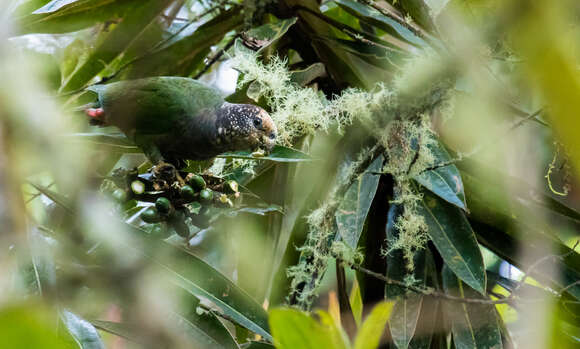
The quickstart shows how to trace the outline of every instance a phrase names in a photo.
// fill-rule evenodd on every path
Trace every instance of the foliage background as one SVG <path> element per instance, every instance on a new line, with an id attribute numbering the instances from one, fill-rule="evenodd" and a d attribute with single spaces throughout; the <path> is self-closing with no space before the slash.
<path id="1" fill-rule="evenodd" d="M 580 257 L 575 250 L 580 219 L 575 172 L 580 163 L 576 116 L 580 92 L 578 68 L 578 23 L 580 7 L 575 1 L 471 0 L 326 1 L 30 0 L 2 2 L 0 29 L 0 196 L 0 339 L 3 347 L 83 348 L 238 347 L 419 348 L 577 347 L 579 342 Z M 122 205 L 112 202 L 108 180 L 113 168 L 138 166 L 143 173 L 149 165 L 139 150 L 111 130 L 91 128 L 74 109 L 92 98 L 83 90 L 91 84 L 160 75 L 197 77 L 223 90 L 229 101 L 257 103 L 271 112 L 281 131 L 281 144 L 304 153 L 281 147 L 269 157 L 256 159 L 246 154 L 228 154 L 212 164 L 189 163 L 188 171 L 208 170 L 241 183 L 243 199 L 237 208 L 214 210 L 209 229 L 193 227 L 191 239 L 157 236 L 138 216 L 149 204 L 133 200 Z"/>

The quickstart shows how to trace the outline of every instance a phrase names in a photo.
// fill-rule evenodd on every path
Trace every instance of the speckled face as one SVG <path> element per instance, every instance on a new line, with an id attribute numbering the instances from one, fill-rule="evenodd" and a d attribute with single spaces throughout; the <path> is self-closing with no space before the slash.
<path id="1" fill-rule="evenodd" d="M 220 143 L 231 148 L 230 150 L 240 150 L 263 148 L 267 150 L 271 150 L 275 144 L 277 133 L 277 128 L 267 112 L 261 108 L 250 104 L 233 104 L 227 103 L 220 108 L 220 114 L 217 121 L 217 137 Z"/>

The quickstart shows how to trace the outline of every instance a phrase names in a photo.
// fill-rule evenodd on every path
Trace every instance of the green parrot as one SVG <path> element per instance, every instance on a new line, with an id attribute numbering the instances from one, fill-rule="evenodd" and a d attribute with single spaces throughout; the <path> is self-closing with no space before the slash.
<path id="1" fill-rule="evenodd" d="M 116 126 L 130 139 L 141 148 L 153 164 L 168 162 L 180 167 L 185 159 L 196 160 L 206 160 L 228 151 L 251 150 L 263 148 L 269 151 L 275 144 L 277 133 L 276 126 L 266 111 L 259 107 L 248 104 L 234 104 L 226 102 L 219 91 L 199 81 L 181 77 L 153 77 L 141 79 L 117 82 L 104 85 L 91 86 L 87 89 L 97 94 L 98 101 L 85 110 L 93 125 L 108 126 Z"/>

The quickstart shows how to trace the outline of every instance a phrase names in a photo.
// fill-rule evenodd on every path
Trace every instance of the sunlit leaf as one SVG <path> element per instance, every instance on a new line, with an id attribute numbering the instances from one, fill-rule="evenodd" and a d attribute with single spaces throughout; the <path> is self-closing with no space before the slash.
<path id="1" fill-rule="evenodd" d="M 371 349 L 378 348 L 379 346 L 380 339 L 385 329 L 388 320 L 391 315 L 393 307 L 393 302 L 381 302 L 374 306 L 371 312 L 364 320 L 355 339 L 354 349 Z"/>
<path id="2" fill-rule="evenodd" d="M 334 330 L 331 326 L 320 323 L 304 312 L 295 309 L 285 308 L 278 308 L 270 311 L 269 319 L 276 348 L 283 349 L 293 349 L 297 348 L 312 349 L 326 348 L 333 349 L 345 348 L 345 346 L 336 344 L 337 338 L 333 338 Z"/>
<path id="3" fill-rule="evenodd" d="M 350 293 L 349 300 L 352 312 L 357 326 L 360 326 L 362 321 L 363 304 L 359 284 L 355 279 L 352 289 Z"/>
<path id="4" fill-rule="evenodd" d="M 68 348 L 70 344 L 61 337 L 57 336 L 55 324 L 55 314 L 50 312 L 42 306 L 37 304 L 17 305 L 15 304 L 8 307 L 4 307 L 0 309 L 0 345 L 4 348 L 32 348 L 55 349 Z"/>

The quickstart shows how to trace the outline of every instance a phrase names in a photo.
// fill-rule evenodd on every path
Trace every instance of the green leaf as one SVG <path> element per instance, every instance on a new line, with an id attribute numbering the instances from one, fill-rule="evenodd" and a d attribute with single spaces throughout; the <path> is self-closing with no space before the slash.
<path id="1" fill-rule="evenodd" d="M 365 319 L 356 337 L 354 345 L 354 349 L 373 349 L 378 348 L 380 339 L 385 329 L 386 324 L 391 314 L 393 307 L 393 302 L 381 302 L 374 306 L 370 314 Z"/>
<path id="2" fill-rule="evenodd" d="M 66 310 L 61 312 L 61 318 L 68 331 L 82 349 L 104 349 L 105 347 L 95 327 L 89 322 Z"/>
<path id="3" fill-rule="evenodd" d="M 321 324 L 308 315 L 310 314 L 294 309 L 286 308 L 271 309 L 269 319 L 276 348 L 281 349 L 293 349 L 297 348 L 310 349 L 318 349 L 323 348 L 334 349 L 347 348 L 343 345 L 337 344 L 336 331 L 331 324 Z"/>
<path id="4" fill-rule="evenodd" d="M 218 318 L 211 312 L 199 314 L 193 312 L 185 316 L 175 313 L 170 317 L 183 331 L 190 343 L 191 347 L 204 349 L 223 348 L 239 349 L 239 347 L 228 330 L 224 326 Z"/>
<path id="5" fill-rule="evenodd" d="M 233 158 L 253 160 L 264 160 L 278 162 L 295 162 L 312 161 L 312 158 L 308 155 L 300 151 L 286 147 L 278 145 L 276 145 L 269 154 L 262 156 L 261 155 L 255 156 L 253 152 L 249 151 L 242 151 L 231 153 L 225 153 L 217 157 L 224 158 L 228 159 Z"/>
<path id="6" fill-rule="evenodd" d="M 65 209 L 67 213 L 72 214 L 74 205 L 70 201 L 67 197 L 61 194 L 51 190 L 41 185 L 30 182 L 27 183 L 32 186 L 39 192 L 47 197 L 58 205 Z"/>
<path id="7" fill-rule="evenodd" d="M 423 172 L 415 176 L 414 179 L 423 186 L 444 200 L 464 210 L 467 210 L 465 200 L 464 188 L 460 173 L 455 165 L 451 164 L 446 166 L 436 168 L 436 169 Z M 435 158 L 435 167 L 439 164 L 450 162 L 451 158 L 441 143 L 437 142 L 437 144 L 428 146 Z"/>
<path id="8" fill-rule="evenodd" d="M 415 333 L 423 301 L 423 296 L 419 295 L 411 295 L 408 297 L 399 299 L 394 305 L 390 319 L 389 324 L 394 343 L 400 349 L 405 349 L 409 347 L 409 344 Z"/>
<path id="9" fill-rule="evenodd" d="M 408 29 L 396 21 L 382 14 L 370 6 L 362 4 L 352 0 L 335 0 L 336 3 L 348 12 L 373 26 L 375 26 L 395 37 L 417 46 L 426 46 L 425 42 Z"/>
<path id="10" fill-rule="evenodd" d="M 98 329 L 115 335 L 126 339 L 135 343 L 144 344 L 142 345 L 148 344 L 143 342 L 143 338 L 139 334 L 138 329 L 135 328 L 125 323 L 108 321 L 98 320 L 90 320 L 91 324 Z"/>
<path id="11" fill-rule="evenodd" d="M 326 76 L 326 69 L 323 63 L 315 63 L 302 70 L 295 70 L 290 72 L 290 80 L 300 86 L 304 87 L 311 83 L 314 80 L 320 77 Z"/>
<path id="12" fill-rule="evenodd" d="M 174 246 L 164 242 L 165 247 L 169 248 L 170 257 L 159 259 L 152 257 L 154 261 L 168 272 L 173 282 L 189 293 L 197 297 L 204 297 L 216 304 L 227 316 L 240 325 L 260 335 L 269 340 L 271 339 L 267 319 L 267 315 L 263 308 L 250 296 L 221 273 L 199 258 L 182 248 Z M 159 241 L 151 240 L 151 243 L 159 244 Z"/>
<path id="13" fill-rule="evenodd" d="M 53 1 L 38 9 L 32 13 L 28 12 L 23 12 L 17 9 L 16 13 L 24 15 L 17 19 L 19 24 L 19 34 L 36 33 L 64 33 L 76 31 L 110 20 L 116 20 L 121 18 L 141 4 L 142 0 L 79 0 L 73 2 L 69 1 Z M 58 3 L 63 4 L 60 7 Z M 27 6 L 26 2 L 23 6 Z"/>
<path id="14" fill-rule="evenodd" d="M 20 305 L 13 304 L 8 306 L 5 303 L 0 310 L 0 342 L 3 348 L 32 348 L 55 349 L 69 348 L 71 346 L 63 338 L 57 335 L 54 324 L 54 312 L 49 311 L 40 304 L 29 303 Z"/>
<path id="15" fill-rule="evenodd" d="M 429 30 L 432 30 L 434 26 L 433 23 L 428 6 L 425 4 L 424 0 L 400 0 L 400 4 L 404 11 L 417 23 L 422 27 Z"/>
<path id="16" fill-rule="evenodd" d="M 418 210 L 425 218 L 428 228 L 428 232 L 433 243 L 448 267 L 462 280 L 470 286 L 482 294 L 485 294 L 486 284 L 485 268 L 482 255 L 474 233 L 469 223 L 462 210 L 438 198 L 427 192 L 424 192 L 423 198 Z"/>
<path id="17" fill-rule="evenodd" d="M 55 12 L 63 7 L 72 3 L 77 3 L 84 2 L 81 0 L 52 0 L 47 4 L 40 8 L 34 11 L 33 14 L 38 14 Z"/>
<path id="18" fill-rule="evenodd" d="M 220 42 L 227 33 L 238 28 L 244 22 L 238 6 L 231 9 L 223 12 L 201 25 L 193 33 L 154 52 L 145 59 L 140 60 L 134 64 L 129 76 L 131 78 L 166 75 L 177 76 L 188 76 L 200 68 L 201 64 L 206 57 L 209 49 Z M 167 62 L 174 62 L 168 66 Z"/>
<path id="19" fill-rule="evenodd" d="M 457 349 L 483 349 L 487 348 L 492 349 L 500 349 L 503 347 L 496 310 L 494 304 L 476 304 L 468 303 L 446 302 L 444 306 L 446 317 L 451 320 L 454 344 Z M 483 298 L 479 294 L 459 280 L 450 268 L 445 265 L 442 272 L 443 284 L 446 293 L 453 296 L 465 298 Z"/>
<path id="20" fill-rule="evenodd" d="M 86 61 L 78 67 L 62 85 L 60 91 L 62 93 L 74 91 L 84 86 L 110 63 L 130 45 L 147 27 L 171 2 L 168 0 L 150 0 L 143 2 L 124 17 L 122 22 L 115 26 L 106 37 L 97 46 Z"/>
<path id="21" fill-rule="evenodd" d="M 355 250 L 363 229 L 364 225 L 378 186 L 380 175 L 377 174 L 383 166 L 384 158 L 380 155 L 370 164 L 363 174 L 362 174 L 354 181 L 345 194 L 343 199 L 335 215 L 340 238 L 347 244 Z"/>
<path id="22" fill-rule="evenodd" d="M 65 140 L 75 142 L 84 142 L 93 145 L 95 149 L 100 150 L 118 153 L 143 153 L 140 149 L 123 134 L 119 133 L 109 133 L 95 132 L 93 133 L 77 133 L 65 136 Z"/>
<path id="23" fill-rule="evenodd" d="M 361 324 L 362 320 L 363 305 L 361 293 L 358 281 L 355 279 L 350 293 L 349 300 L 350 305 L 352 310 L 353 316 L 358 328 Z"/>
<path id="24" fill-rule="evenodd" d="M 294 17 L 286 19 L 280 20 L 270 23 L 265 24 L 256 28 L 253 28 L 244 33 L 244 40 L 259 48 L 258 52 L 260 52 L 281 38 L 297 21 L 297 17 Z"/>

